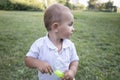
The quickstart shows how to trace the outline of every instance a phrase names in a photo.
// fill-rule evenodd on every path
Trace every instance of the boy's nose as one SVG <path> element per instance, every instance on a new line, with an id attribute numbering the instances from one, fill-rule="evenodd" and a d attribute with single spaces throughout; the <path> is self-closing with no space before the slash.
<path id="1" fill-rule="evenodd" d="M 73 28 L 75 27 L 72 27 L 72 31 L 73 33 L 75 29 Z"/>

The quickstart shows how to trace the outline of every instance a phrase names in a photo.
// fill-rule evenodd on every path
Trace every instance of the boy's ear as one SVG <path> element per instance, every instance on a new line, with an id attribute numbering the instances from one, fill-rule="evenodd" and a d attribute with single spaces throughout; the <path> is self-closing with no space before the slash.
<path id="1" fill-rule="evenodd" d="M 53 31 L 58 32 L 58 23 L 53 23 L 52 26 L 52 30 L 55 30 Z"/>

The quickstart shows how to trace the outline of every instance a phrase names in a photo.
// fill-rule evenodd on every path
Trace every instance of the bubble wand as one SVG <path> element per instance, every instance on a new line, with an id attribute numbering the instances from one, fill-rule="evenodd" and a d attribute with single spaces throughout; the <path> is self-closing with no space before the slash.
<path id="1" fill-rule="evenodd" d="M 59 70 L 55 70 L 54 73 L 57 77 L 62 78 L 64 77 L 64 73 Z"/>

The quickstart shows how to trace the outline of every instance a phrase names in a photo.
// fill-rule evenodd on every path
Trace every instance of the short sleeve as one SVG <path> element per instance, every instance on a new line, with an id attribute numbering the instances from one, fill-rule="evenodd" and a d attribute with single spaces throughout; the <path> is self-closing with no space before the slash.
<path id="1" fill-rule="evenodd" d="M 74 61 L 79 61 L 79 57 L 78 57 L 74 43 L 72 43 L 71 50 L 71 60 L 70 58 L 71 62 Z"/>
<path id="2" fill-rule="evenodd" d="M 27 54 L 25 55 L 31 57 L 38 58 L 39 52 L 39 47 L 37 46 L 37 42 L 34 42 L 30 48 Z"/>

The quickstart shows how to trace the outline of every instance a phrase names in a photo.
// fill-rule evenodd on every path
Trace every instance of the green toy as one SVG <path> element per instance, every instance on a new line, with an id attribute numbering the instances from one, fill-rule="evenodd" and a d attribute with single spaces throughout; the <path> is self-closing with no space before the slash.
<path id="1" fill-rule="evenodd" d="M 54 72 L 57 77 L 62 78 L 63 78 L 64 74 L 64 73 L 59 70 L 55 70 Z"/>

